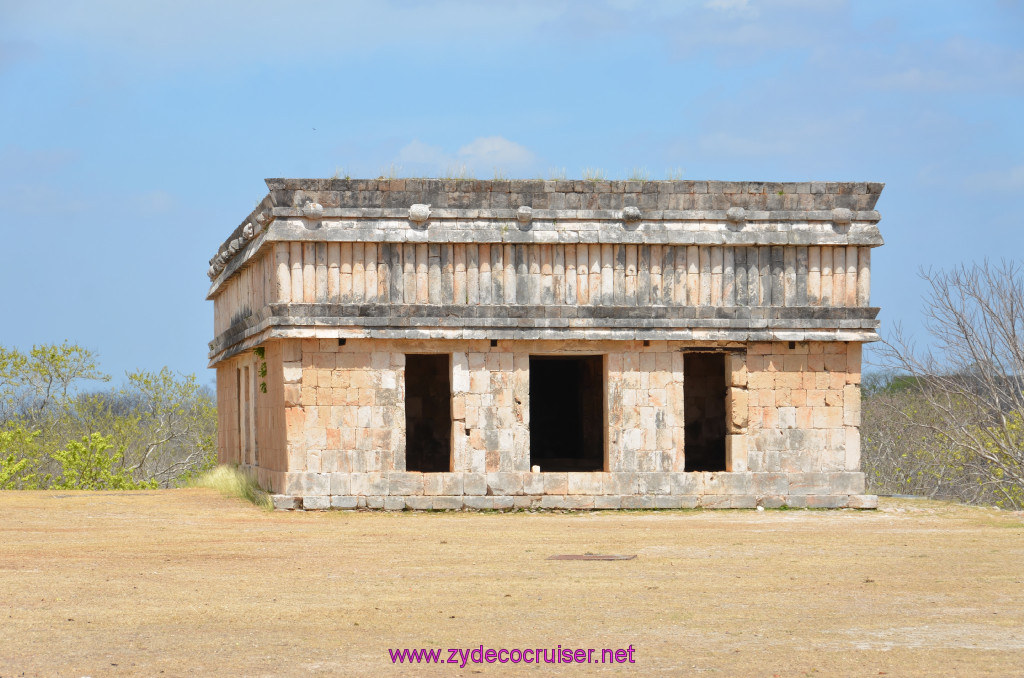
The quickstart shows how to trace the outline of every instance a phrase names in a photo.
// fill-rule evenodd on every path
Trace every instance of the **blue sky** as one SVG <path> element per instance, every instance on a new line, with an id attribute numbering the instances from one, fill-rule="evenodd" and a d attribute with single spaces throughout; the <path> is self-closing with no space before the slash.
<path id="1" fill-rule="evenodd" d="M 99 352 L 104 368 L 116 376 L 133 367 L 196 372 L 207 384 L 206 345 L 212 334 L 212 304 L 205 302 L 207 262 L 221 241 L 265 193 L 264 177 L 378 176 L 394 167 L 399 175 L 428 176 L 464 171 L 479 177 L 580 176 L 585 168 L 602 169 L 613 179 L 643 168 L 653 179 L 675 173 L 691 179 L 880 181 L 888 184 L 878 205 L 887 244 L 873 255 L 873 303 L 882 306 L 883 334 L 895 320 L 919 332 L 920 266 L 947 267 L 988 257 L 1022 257 L 1024 174 L 1024 2 L 955 2 L 788 0 L 436 2 L 90 1 L 0 0 L 0 198 L 5 208 L 0 244 L 1 344 L 22 347 L 70 339 Z"/>

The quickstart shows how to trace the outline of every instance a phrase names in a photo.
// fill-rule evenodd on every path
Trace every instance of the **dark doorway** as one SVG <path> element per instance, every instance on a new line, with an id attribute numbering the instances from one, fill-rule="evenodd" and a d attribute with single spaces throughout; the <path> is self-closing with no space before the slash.
<path id="1" fill-rule="evenodd" d="M 711 353 L 687 353 L 684 359 L 685 471 L 722 471 L 726 470 L 725 455 L 725 437 L 726 433 L 725 410 L 726 387 L 724 355 Z"/>
<path id="2" fill-rule="evenodd" d="M 567 357 L 543 356 L 530 356 L 530 465 L 539 465 L 542 472 L 590 471 L 604 471 L 604 385 L 602 356 Z"/>
<path id="3" fill-rule="evenodd" d="M 451 439 L 452 423 L 451 416 L 450 359 L 448 355 L 406 355 L 405 379 L 406 445 L 406 470 L 422 472 L 446 472 L 451 470 Z"/>

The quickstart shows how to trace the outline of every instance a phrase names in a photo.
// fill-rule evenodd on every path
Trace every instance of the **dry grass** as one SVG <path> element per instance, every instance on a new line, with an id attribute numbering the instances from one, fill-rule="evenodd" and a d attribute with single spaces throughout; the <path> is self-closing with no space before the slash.
<path id="1" fill-rule="evenodd" d="M 202 474 L 189 484 L 194 487 L 213 489 L 228 497 L 234 497 L 251 503 L 265 510 L 273 510 L 272 502 L 268 493 L 260 487 L 253 477 L 234 466 L 220 465 Z"/>
<path id="2" fill-rule="evenodd" d="M 794 676 L 1021 675 L 1024 667 L 1024 515 L 923 501 L 886 500 L 878 512 L 774 511 L 558 514 L 269 513 L 206 489 L 137 492 L 0 492 L 0 676 L 27 675 L 471 675 L 609 673 L 625 670 L 646 675 Z M 635 666 L 391 666 L 388 647 L 488 647 L 636 647 Z M 586 553 L 638 554 L 630 561 L 550 561 L 549 554 Z"/>

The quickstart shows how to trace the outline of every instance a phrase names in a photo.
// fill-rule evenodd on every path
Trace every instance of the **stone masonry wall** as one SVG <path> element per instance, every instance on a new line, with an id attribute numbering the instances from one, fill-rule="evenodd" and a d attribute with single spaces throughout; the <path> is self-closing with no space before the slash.
<path id="1" fill-rule="evenodd" d="M 281 344 L 284 407 L 287 430 L 287 471 L 262 472 L 284 506 L 312 508 L 507 508 L 536 506 L 554 508 L 684 507 L 823 506 L 864 505 L 863 474 L 859 473 L 859 344 L 815 342 L 779 342 L 732 346 L 726 361 L 727 406 L 726 473 L 685 472 L 684 411 L 683 342 L 603 342 L 503 341 L 492 347 L 488 341 L 346 340 L 307 339 L 276 342 Z M 605 472 L 531 473 L 529 453 L 529 358 L 530 354 L 605 354 L 607 427 Z M 453 472 L 433 474 L 405 472 L 404 362 L 406 353 L 447 353 L 451 355 Z"/>

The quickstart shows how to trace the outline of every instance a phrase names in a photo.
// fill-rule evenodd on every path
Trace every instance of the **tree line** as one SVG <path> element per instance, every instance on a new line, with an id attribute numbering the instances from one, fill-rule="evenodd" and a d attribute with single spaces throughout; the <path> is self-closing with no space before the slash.
<path id="1" fill-rule="evenodd" d="M 111 378 L 100 370 L 96 353 L 77 345 L 68 342 L 35 346 L 26 352 L 0 346 L 0 489 L 134 489 L 178 486 L 216 465 L 216 400 L 210 390 L 198 384 L 195 375 L 179 376 L 167 368 L 154 372 L 141 370 L 127 374 L 125 384 L 117 388 L 99 388 Z"/>
<path id="2" fill-rule="evenodd" d="M 865 380 L 862 413 L 862 459 L 869 486 L 877 493 L 917 495 L 1019 509 L 1024 508 L 1024 269 L 1019 262 L 985 262 L 943 271 L 921 273 L 929 289 L 924 300 L 924 326 L 930 340 L 926 347 L 919 347 L 897 326 L 880 348 L 876 374 Z"/>
<path id="3" fill-rule="evenodd" d="M 929 343 L 921 349 L 897 327 L 877 352 L 876 363 L 864 379 L 862 415 L 862 463 L 870 491 L 881 494 L 907 494 L 1024 509 L 1024 269 L 1019 262 L 982 263 L 922 274 L 929 286 L 923 305 Z M 96 388 L 111 378 L 100 371 L 95 353 L 68 342 L 36 346 L 26 353 L 0 346 L 0 489 L 123 489 L 169 487 L 183 484 L 216 464 L 216 407 L 214 393 L 198 384 L 194 375 L 180 376 L 169 370 L 131 372 L 121 388 Z"/>

